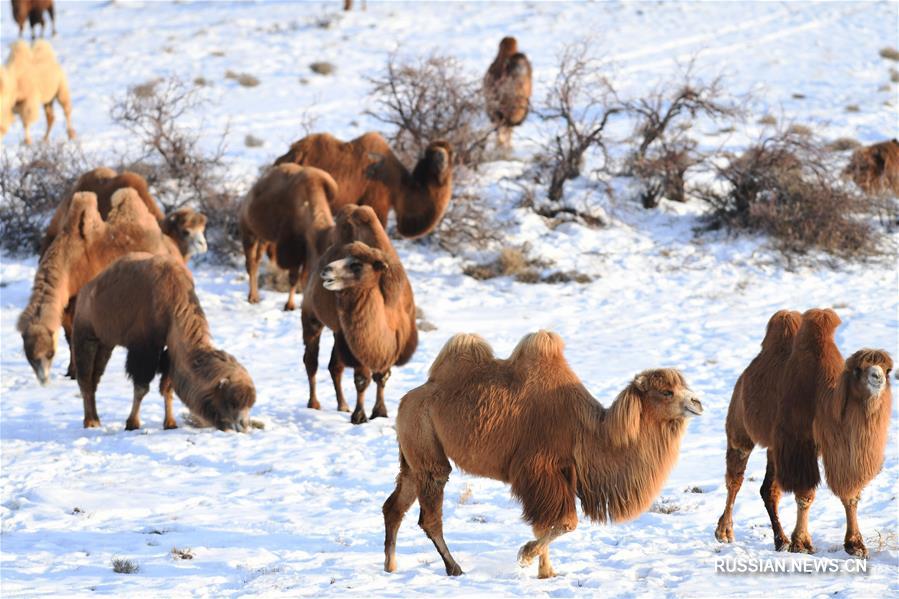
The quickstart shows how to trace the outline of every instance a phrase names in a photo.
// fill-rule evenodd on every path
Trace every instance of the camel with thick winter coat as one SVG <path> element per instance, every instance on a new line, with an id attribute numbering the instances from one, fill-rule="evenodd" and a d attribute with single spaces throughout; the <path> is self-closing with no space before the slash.
<path id="1" fill-rule="evenodd" d="M 376 213 L 382 225 L 386 228 L 388 212 L 392 208 L 395 214 L 399 235 L 411 238 L 423 236 L 435 228 L 442 218 L 452 195 L 452 150 L 448 143 L 441 141 L 431 142 L 411 172 L 399 161 L 381 134 L 370 132 L 348 142 L 343 142 L 328 134 L 312 134 L 294 143 L 287 153 L 277 159 L 275 164 L 292 163 L 320 168 L 328 172 L 338 184 L 339 192 L 330 205 L 333 212 L 348 204 L 370 206 Z"/>
<path id="2" fill-rule="evenodd" d="M 307 264 L 314 268 L 317 259 L 330 245 L 330 233 L 334 223 L 329 205 L 338 196 L 338 186 L 328 173 L 320 169 L 289 164 L 282 164 L 271 168 L 258 180 L 241 204 L 239 225 L 249 281 L 248 302 L 258 303 L 258 268 L 267 245 L 274 244 L 274 257 L 279 267 L 288 270 L 290 288 L 285 310 L 295 310 L 294 294 L 298 284 L 305 284 L 308 274 Z"/>
<path id="3" fill-rule="evenodd" d="M 844 547 L 852 555 L 867 555 L 857 524 L 856 509 L 859 491 L 873 478 L 882 463 L 891 403 L 888 375 L 893 363 L 884 351 L 862 350 L 845 363 L 834 341 L 834 333 L 841 321 L 833 310 L 811 309 L 800 316 L 797 312 L 779 311 L 771 318 L 761 352 L 737 381 L 725 426 L 728 439 L 726 484 L 728 489 L 727 503 L 716 530 L 716 538 L 723 542 L 733 542 L 732 507 L 741 484 L 749 455 L 756 444 L 768 447 L 768 464 L 761 492 L 772 526 L 776 551 L 786 547 L 793 552 L 814 552 L 808 525 L 809 512 L 820 477 L 817 460 L 823 454 L 828 483 L 835 481 L 831 488 L 843 501 L 847 514 L 847 530 Z M 797 504 L 797 522 L 788 544 L 777 513 L 781 491 L 794 492 Z"/>
<path id="4" fill-rule="evenodd" d="M 873 195 L 888 193 L 899 197 L 899 140 L 892 139 L 860 148 L 853 153 L 849 163 L 844 170 L 843 174 L 853 180 L 865 193 Z"/>
<path id="5" fill-rule="evenodd" d="M 42 37 L 45 33 L 45 23 L 43 13 L 46 12 L 49 14 L 52 26 L 52 34 L 56 36 L 55 19 L 55 10 L 53 0 L 11 0 L 11 4 L 13 17 L 17 24 L 19 29 L 19 38 L 23 36 L 25 21 L 29 22 L 31 34 L 31 39 L 35 40 L 35 27 L 40 24 Z"/>
<path id="6" fill-rule="evenodd" d="M 376 401 L 371 418 L 387 416 L 384 394 L 386 382 L 393 366 L 406 364 L 413 354 L 418 342 L 413 291 L 399 258 L 373 210 L 366 206 L 346 205 L 337 213 L 331 246 L 316 263 L 320 270 L 311 274 L 303 294 L 302 313 L 303 338 L 305 349 L 303 358 L 309 382 L 309 408 L 320 409 L 316 393 L 316 380 L 320 338 L 324 325 L 334 332 L 334 342 L 329 368 L 337 397 L 338 411 L 349 411 L 342 389 L 342 375 L 345 365 L 353 367 L 357 401 L 351 419 L 354 424 L 367 422 L 364 405 L 365 392 L 373 377 L 377 385 Z"/>
<path id="7" fill-rule="evenodd" d="M 526 55 L 518 51 L 517 40 L 513 37 L 505 37 L 500 42 L 498 52 L 483 79 L 483 90 L 488 118 L 497 128 L 498 144 L 503 147 L 510 147 L 512 128 L 521 124 L 526 118 L 529 111 L 532 88 L 532 67 Z"/>
<path id="8" fill-rule="evenodd" d="M 224 430 L 246 431 L 249 427 L 249 411 L 255 401 L 255 389 L 250 375 L 232 356 L 212 346 L 208 324 L 195 292 L 191 275 L 180 259 L 140 252 L 128 254 L 120 258 L 82 288 L 75 311 L 73 344 L 79 385 L 84 403 L 84 428 L 99 427 L 100 421 L 96 407 L 96 389 L 114 347 L 121 346 L 128 350 L 125 368 L 134 385 L 132 409 L 126 423 L 126 431 L 140 428 L 139 406 L 157 372 L 161 372 L 160 390 L 165 400 L 165 429 L 175 428 L 176 424 L 172 409 L 172 390 L 176 393 L 200 423 Z"/>
<path id="9" fill-rule="evenodd" d="M 701 413 L 703 408 L 678 371 L 673 369 L 647 370 L 637 375 L 607 409 L 595 401 L 565 361 L 562 339 L 555 333 L 541 331 L 524 336 L 508 359 L 495 359 L 491 347 L 478 335 L 460 334 L 450 339 L 432 364 L 426 384 L 408 392 L 401 402 L 396 422 L 401 464 L 395 490 L 382 507 L 385 520 L 385 571 L 396 570 L 396 538 L 403 516 L 417 497 L 421 509 L 419 523 L 442 557 L 448 576 L 463 573 L 449 552 L 442 534 L 442 492 L 451 470 L 449 459 L 466 472 L 510 483 L 513 494 L 522 502 L 524 519 L 532 525 L 536 539 L 525 544 L 518 553 L 522 567 L 539 557 L 539 576 L 544 579 L 555 575 L 549 559 L 549 543 L 577 526 L 576 498 L 592 521 L 628 521 L 647 509 L 660 490 L 677 459 L 688 416 Z"/>
<path id="10" fill-rule="evenodd" d="M 54 120 L 53 101 L 57 101 L 63 108 L 67 126 L 68 139 L 74 139 L 75 132 L 71 122 L 72 103 L 66 76 L 57 60 L 55 53 L 50 43 L 44 40 L 38 40 L 31 48 L 26 42 L 19 40 L 13 44 L 10 55 L 4 67 L 0 68 L 0 139 L 6 134 L 12 125 L 14 114 L 19 114 L 24 130 L 24 140 L 27 145 L 31 143 L 29 128 L 38 120 L 40 109 L 43 105 L 48 127 L 43 140 L 48 140 Z"/>
<path id="11" fill-rule="evenodd" d="M 177 248 L 170 238 L 163 235 L 157 223 L 135 190 L 127 188 L 118 190 L 111 198 L 111 208 L 107 222 L 103 221 L 97 208 L 97 196 L 89 192 L 79 192 L 74 195 L 62 227 L 62 231 L 41 258 L 35 277 L 31 296 L 18 321 L 18 329 L 22 334 L 26 356 L 41 384 L 49 382 L 50 367 L 56 351 L 59 329 L 62 325 L 64 312 L 72 299 L 84 285 L 102 271 L 117 258 L 131 251 L 145 251 L 159 255 L 166 255 L 181 259 Z"/>

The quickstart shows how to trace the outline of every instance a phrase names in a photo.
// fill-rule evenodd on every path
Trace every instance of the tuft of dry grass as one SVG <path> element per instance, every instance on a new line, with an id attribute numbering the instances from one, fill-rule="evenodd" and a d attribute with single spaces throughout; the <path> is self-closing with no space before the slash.
<path id="1" fill-rule="evenodd" d="M 893 83 L 899 83 L 899 70 L 895 69 L 896 68 L 891 68 L 889 71 L 890 77 L 890 81 Z"/>
<path id="2" fill-rule="evenodd" d="M 309 67 L 313 72 L 318 74 L 327 76 L 332 74 L 335 72 L 336 68 L 332 63 L 324 61 L 318 61 L 310 64 Z"/>
<path id="3" fill-rule="evenodd" d="M 127 559 L 114 557 L 111 562 L 113 571 L 120 574 L 132 574 L 140 571 L 139 565 L 134 561 Z"/>
<path id="4" fill-rule="evenodd" d="M 811 128 L 805 125 L 795 123 L 789 125 L 787 129 L 787 133 L 803 137 L 808 137 L 813 135 L 813 132 Z"/>
<path id="5" fill-rule="evenodd" d="M 841 137 L 832 141 L 827 144 L 827 149 L 833 152 L 844 152 L 854 150 L 862 146 L 862 145 L 857 139 L 846 137 Z"/>
<path id="6" fill-rule="evenodd" d="M 771 126 L 775 126 L 778 122 L 776 117 L 767 113 L 758 120 L 758 124 Z"/>
<path id="7" fill-rule="evenodd" d="M 859 113 L 861 110 L 858 104 L 850 104 L 845 107 L 845 111 L 851 113 Z"/>
<path id="8" fill-rule="evenodd" d="M 202 87 L 211 86 L 212 82 L 202 76 L 197 76 L 193 81 L 194 85 L 198 87 Z"/>
<path id="9" fill-rule="evenodd" d="M 212 50 L 209 55 L 213 57 L 223 57 L 226 55 L 224 51 L 220 50 Z"/>
<path id="10" fill-rule="evenodd" d="M 490 262 L 466 266 L 463 270 L 464 274 L 479 280 L 484 280 L 507 276 L 514 278 L 518 282 L 531 284 L 540 283 L 564 283 L 568 282 L 587 283 L 591 282 L 592 278 L 585 274 L 572 271 L 556 271 L 542 276 L 541 271 L 547 268 L 550 264 L 542 260 L 527 257 L 528 245 L 519 247 L 506 247 L 501 249 L 496 259 Z"/>
<path id="11" fill-rule="evenodd" d="M 807 95 L 797 92 L 795 92 L 790 96 L 794 99 L 805 99 Z"/>
<path id="12" fill-rule="evenodd" d="M 244 141 L 246 147 L 253 148 L 262 147 L 264 144 L 264 140 L 255 136 L 251 134 L 246 134 Z"/>
<path id="13" fill-rule="evenodd" d="M 899 536 L 896 531 L 885 531 L 875 530 L 874 535 L 869 535 L 866 541 L 867 546 L 873 551 L 879 552 L 885 550 L 895 551 L 899 549 Z"/>
<path id="14" fill-rule="evenodd" d="M 243 87 L 253 87 L 258 86 L 260 82 L 258 78 L 248 73 L 238 73 L 229 69 L 225 73 L 225 78 L 233 80 Z"/>
<path id="15" fill-rule="evenodd" d="M 885 59 L 895 61 L 899 61 L 899 52 L 896 48 L 890 47 L 883 47 L 879 52 L 880 56 Z"/>
<path id="16" fill-rule="evenodd" d="M 672 499 L 664 497 L 653 503 L 649 510 L 650 512 L 668 515 L 680 511 L 681 507 Z"/>
<path id="17" fill-rule="evenodd" d="M 473 490 L 470 484 L 466 483 L 459 495 L 458 504 L 463 505 L 470 503 L 473 495 Z"/>
<path id="18" fill-rule="evenodd" d="M 190 548 L 184 548 L 172 547 L 171 552 L 172 558 L 176 560 L 192 560 L 195 556 Z"/>

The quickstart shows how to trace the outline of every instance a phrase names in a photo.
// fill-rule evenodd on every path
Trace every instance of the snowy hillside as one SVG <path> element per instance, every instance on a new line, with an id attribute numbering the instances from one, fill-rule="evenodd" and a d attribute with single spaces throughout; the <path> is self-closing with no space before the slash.
<path id="1" fill-rule="evenodd" d="M 307 410 L 299 312 L 282 312 L 285 294 L 263 289 L 259 305 L 247 304 L 244 268 L 202 264 L 194 268 L 198 291 L 216 343 L 248 367 L 258 390 L 253 414 L 265 427 L 242 436 L 188 426 L 177 403 L 178 430 L 162 431 L 163 405 L 154 389 L 143 402 L 143 430 L 123 430 L 132 398 L 121 349 L 115 352 L 97 392 L 102 428 L 84 430 L 77 383 L 64 378 L 67 351 L 62 343 L 48 388 L 39 387 L 23 352 L 15 321 L 28 299 L 37 259 L 1 258 L 0 287 L 0 592 L 4 596 L 401 596 L 771 596 L 891 596 L 899 592 L 899 550 L 896 489 L 899 478 L 899 409 L 895 404 L 886 462 L 862 496 L 858 518 L 869 549 L 868 574 L 716 575 L 716 557 L 845 562 L 843 505 L 825 486 L 820 488 L 809 519 L 816 555 L 776 554 L 759 490 L 766 466 L 762 449 L 752 454 L 734 514 L 735 544 L 720 545 L 713 534 L 724 503 L 724 422 L 733 383 L 758 350 L 768 317 L 780 308 L 834 307 L 843 319 L 836 341 L 845 356 L 862 347 L 882 347 L 899 358 L 896 256 L 870 263 L 786 269 L 762 239 L 693 233 L 703 206 L 666 203 L 648 212 L 625 200 L 603 205 L 612 224 L 599 230 L 568 224 L 551 230 L 540 217 L 511 211 L 515 181 L 541 141 L 534 118 L 516 131 L 513 158 L 485 166 L 473 184 L 491 208 L 516 219 L 509 236 L 564 269 L 590 274 L 594 282 L 529 285 L 501 278 L 481 282 L 462 274 L 463 261 L 422 242 L 395 241 L 425 319 L 437 328 L 421 332 L 419 348 L 409 365 L 395 368 L 386 388 L 390 418 L 352 427 L 347 414 L 337 412 L 326 366 L 332 336 L 324 333 L 318 382 L 322 411 Z M 341 12 L 336 1 L 322 3 L 256 3 L 58 2 L 55 48 L 70 79 L 79 143 L 94 152 L 123 152 L 129 142 L 108 118 L 111 100 L 130 86 L 170 74 L 207 80 L 215 103 L 204 115 L 203 129 L 213 137 L 229 126 L 227 159 L 249 188 L 256 174 L 303 134 L 303 114 L 316 118 L 315 128 L 348 139 L 380 125 L 363 113 L 370 103 L 368 78 L 381 72 L 391 50 L 406 56 L 438 50 L 455 55 L 478 76 L 491 63 L 499 38 L 512 33 L 534 64 L 535 98 L 541 99 L 554 76 L 556 53 L 570 36 L 593 34 L 621 89 L 640 94 L 693 58 L 701 76 L 725 75 L 730 92 L 753 92 L 755 113 L 782 115 L 816 128 L 828 138 L 848 136 L 867 144 L 896 135 L 897 91 L 878 49 L 897 45 L 898 3 L 368 3 L 367 11 Z M 706 413 L 690 422 L 680 456 L 655 509 L 624 525 L 597 525 L 586 520 L 551 546 L 558 578 L 537 581 L 535 567 L 519 569 L 516 552 L 532 535 L 506 485 L 453 471 L 446 489 L 443 532 L 466 575 L 448 579 L 437 553 L 418 525 L 415 505 L 399 530 L 397 573 L 384 573 L 382 504 L 393 489 L 398 466 L 393 418 L 401 395 L 424 381 L 431 362 L 445 341 L 456 332 L 478 332 L 504 357 L 523 334 L 542 328 L 557 331 L 566 342 L 566 356 L 589 390 L 605 405 L 642 368 L 679 367 L 703 402 Z M 17 34 L 8 3 L 1 4 L 3 54 Z M 780 515 L 788 532 L 795 521 L 795 501 L 785 494 Z M 260 85 L 247 88 L 224 76 L 227 70 L 256 76 Z M 113 558 L 129 559 L 140 567 L 134 574 L 113 573 Z M 597 189 L 573 182 L 566 192 L 586 201 Z M 327 77 L 308 70 L 314 61 L 330 61 L 337 69 Z M 22 140 L 18 122 L 3 140 L 5 149 Z M 752 125 L 726 142 L 740 145 L 756 134 Z M 261 148 L 243 145 L 248 133 L 265 141 Z M 710 130 L 704 144 L 726 143 Z M 352 400 L 352 378 L 346 375 L 343 387 Z"/>

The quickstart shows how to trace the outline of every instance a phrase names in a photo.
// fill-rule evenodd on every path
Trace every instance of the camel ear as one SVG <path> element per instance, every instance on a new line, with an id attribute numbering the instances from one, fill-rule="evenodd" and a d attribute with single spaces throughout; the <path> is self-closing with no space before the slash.
<path id="1" fill-rule="evenodd" d="M 618 397 L 607 413 L 605 423 L 607 435 L 613 447 L 623 447 L 628 445 L 637 437 L 640 427 L 640 418 L 642 406 L 641 401 L 641 391 L 638 386 L 638 380 L 646 377 L 637 377 Z"/>

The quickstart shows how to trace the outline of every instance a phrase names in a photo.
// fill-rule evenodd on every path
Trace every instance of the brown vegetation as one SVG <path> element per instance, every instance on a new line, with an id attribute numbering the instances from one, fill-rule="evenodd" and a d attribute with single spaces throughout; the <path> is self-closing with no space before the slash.
<path id="1" fill-rule="evenodd" d="M 128 349 L 125 368 L 135 387 L 132 408 L 126 423 L 126 430 L 138 429 L 141 425 L 139 414 L 140 404 L 157 372 L 161 373 L 160 389 L 165 401 L 165 429 L 177 427 L 171 405 L 173 390 L 191 411 L 191 415 L 202 424 L 225 430 L 246 431 L 250 428 L 249 411 L 255 401 L 255 389 L 249 374 L 232 356 L 212 346 L 207 322 L 195 292 L 191 274 L 178 258 L 141 253 L 127 253 L 81 289 L 75 312 L 73 346 L 78 382 L 84 404 L 84 428 L 100 427 L 95 400 L 96 389 L 114 348 L 120 346 Z"/>
<path id="2" fill-rule="evenodd" d="M 518 51 L 517 40 L 513 37 L 505 37 L 500 42 L 498 52 L 482 80 L 487 116 L 497 129 L 499 146 L 507 147 L 511 145 L 511 128 L 520 125 L 525 119 L 529 111 L 532 86 L 532 70 L 531 65 L 525 54 Z"/>
<path id="3" fill-rule="evenodd" d="M 450 339 L 432 363 L 427 383 L 407 393 L 401 402 L 396 422 L 401 467 L 395 490 L 385 503 L 385 571 L 396 571 L 395 541 L 403 516 L 417 497 L 421 511 L 419 523 L 442 557 L 448 576 L 463 573 L 446 546 L 442 531 L 443 488 L 451 471 L 450 459 L 463 471 L 512 484 L 512 493 L 522 502 L 524 519 L 532 525 L 536 539 L 525 544 L 518 553 L 523 567 L 539 556 L 539 577 L 554 576 L 547 549 L 553 540 L 577 526 L 576 498 L 591 520 L 619 522 L 634 518 L 649 507 L 676 461 L 688 416 L 702 412 L 701 405 L 679 372 L 672 369 L 648 370 L 636 376 L 608 409 L 599 404 L 583 386 L 564 358 L 562 340 L 554 333 L 542 331 L 524 336 L 508 359 L 496 359 L 489 345 L 477 335 L 459 334 Z"/>

